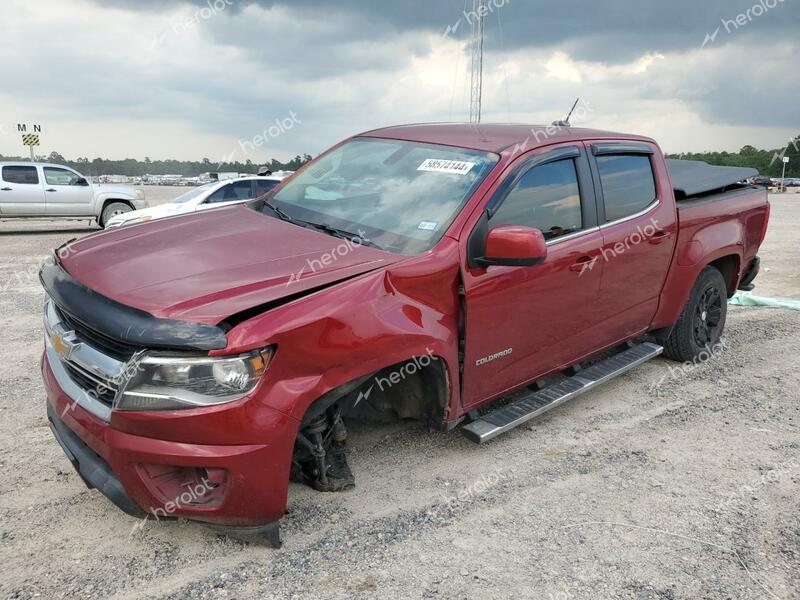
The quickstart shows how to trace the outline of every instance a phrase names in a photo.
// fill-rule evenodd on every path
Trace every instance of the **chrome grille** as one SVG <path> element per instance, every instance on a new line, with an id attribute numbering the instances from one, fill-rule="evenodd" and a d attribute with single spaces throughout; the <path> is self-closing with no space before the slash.
<path id="1" fill-rule="evenodd" d="M 135 350 L 125 360 L 121 352 L 115 351 L 96 336 L 87 335 L 85 329 L 80 331 L 72 328 L 73 323 L 64 319 L 64 313 L 57 310 L 53 302 L 48 298 L 45 303 L 46 352 L 50 366 L 59 384 L 66 394 L 82 407 L 104 420 L 109 421 L 113 405 L 124 377 L 126 369 L 135 355 Z"/>
<path id="2" fill-rule="evenodd" d="M 67 313 L 67 312 L 56 307 L 56 311 L 64 324 L 71 330 L 75 332 L 80 339 L 90 344 L 97 349 L 119 360 L 127 361 L 140 349 L 117 341 L 87 326 Z"/>

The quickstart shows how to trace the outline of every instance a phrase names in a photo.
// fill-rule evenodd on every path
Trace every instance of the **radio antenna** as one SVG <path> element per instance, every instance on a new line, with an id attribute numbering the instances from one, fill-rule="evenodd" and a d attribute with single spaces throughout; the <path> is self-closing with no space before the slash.
<path id="1" fill-rule="evenodd" d="M 555 121 L 552 123 L 554 126 L 565 127 L 570 127 L 570 119 L 578 104 L 580 100 L 580 97 L 578 97 L 572 106 L 565 120 Z"/>

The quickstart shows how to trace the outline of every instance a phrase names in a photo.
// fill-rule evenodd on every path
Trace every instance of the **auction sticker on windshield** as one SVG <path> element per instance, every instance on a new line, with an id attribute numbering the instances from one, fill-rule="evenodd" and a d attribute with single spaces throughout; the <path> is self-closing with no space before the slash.
<path id="1" fill-rule="evenodd" d="M 427 159 L 416 169 L 420 171 L 439 172 L 453 174 L 465 175 L 475 166 L 475 162 L 439 159 Z"/>

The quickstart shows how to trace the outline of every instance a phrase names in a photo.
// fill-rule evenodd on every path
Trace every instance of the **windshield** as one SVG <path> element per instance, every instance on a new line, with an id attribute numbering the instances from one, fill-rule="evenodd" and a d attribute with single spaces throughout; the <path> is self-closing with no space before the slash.
<path id="1" fill-rule="evenodd" d="M 191 190 L 177 197 L 170 201 L 170 203 L 181 204 L 193 199 L 197 197 L 203 193 L 209 190 L 218 183 L 213 182 L 198 187 Z"/>
<path id="2" fill-rule="evenodd" d="M 497 162 L 497 155 L 479 151 L 397 140 L 359 138 L 350 141 L 311 163 L 305 170 L 288 181 L 267 200 L 292 218 L 351 232 L 386 250 L 403 254 L 417 254 L 430 249 L 442 236 L 471 194 Z"/>

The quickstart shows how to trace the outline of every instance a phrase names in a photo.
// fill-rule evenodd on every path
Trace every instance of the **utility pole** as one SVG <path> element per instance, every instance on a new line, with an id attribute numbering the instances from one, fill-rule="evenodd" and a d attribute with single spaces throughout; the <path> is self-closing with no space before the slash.
<path id="1" fill-rule="evenodd" d="M 783 164 L 783 170 L 781 180 L 781 191 L 784 192 L 786 191 L 785 180 L 785 176 L 786 166 L 790 159 L 790 157 L 784 156 L 782 160 Z"/>
<path id="2" fill-rule="evenodd" d="M 471 85 L 470 100 L 470 123 L 480 123 L 481 119 L 482 87 L 483 55 L 484 35 L 484 22 L 486 11 L 485 4 L 485 0 L 473 0 L 472 25 Z"/>

